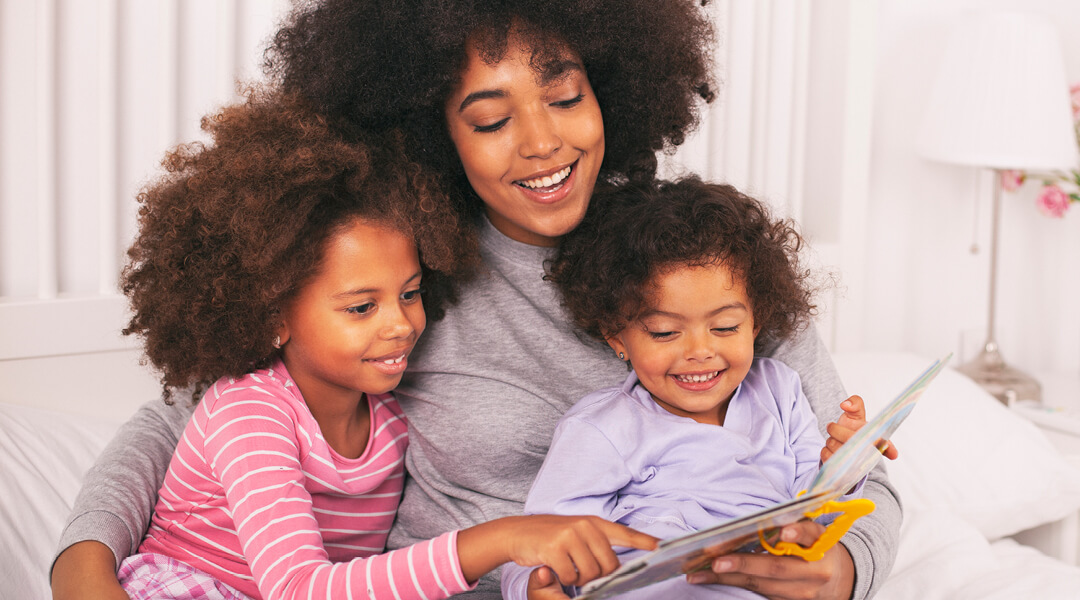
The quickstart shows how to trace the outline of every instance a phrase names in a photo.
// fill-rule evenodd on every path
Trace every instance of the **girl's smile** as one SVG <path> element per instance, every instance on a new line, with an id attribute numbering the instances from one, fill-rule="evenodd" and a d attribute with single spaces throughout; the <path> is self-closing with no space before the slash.
<path id="1" fill-rule="evenodd" d="M 281 338 L 284 361 L 309 406 L 315 403 L 356 401 L 362 393 L 375 394 L 384 393 L 396 387 L 408 365 L 408 356 L 426 325 L 426 318 L 420 296 L 420 267 L 415 244 L 411 238 L 384 224 L 356 219 L 329 238 L 319 269 L 303 286 L 284 312 Z"/>
<path id="2" fill-rule="evenodd" d="M 722 262 L 701 266 L 681 266 L 665 269 L 651 278 L 647 299 L 648 310 L 607 342 L 630 361 L 641 383 L 650 393 L 657 404 L 669 412 L 705 423 L 722 425 L 728 402 L 749 371 L 754 355 L 754 343 L 757 332 L 743 278 L 734 274 Z"/>

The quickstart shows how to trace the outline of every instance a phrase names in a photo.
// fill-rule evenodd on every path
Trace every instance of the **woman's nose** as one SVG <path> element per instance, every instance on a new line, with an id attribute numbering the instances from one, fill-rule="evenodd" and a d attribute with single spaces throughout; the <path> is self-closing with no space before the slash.
<path id="1" fill-rule="evenodd" d="M 555 154 L 562 147 L 562 140 L 555 123 L 550 115 L 545 110 L 527 111 L 520 119 L 521 124 L 519 130 L 522 137 L 519 141 L 519 152 L 523 158 L 546 158 Z"/>

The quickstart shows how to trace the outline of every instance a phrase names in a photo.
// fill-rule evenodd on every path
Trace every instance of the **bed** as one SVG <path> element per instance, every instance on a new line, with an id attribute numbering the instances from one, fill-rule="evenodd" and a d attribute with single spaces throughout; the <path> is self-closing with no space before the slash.
<path id="1" fill-rule="evenodd" d="M 1080 468 L 1059 454 L 1036 427 L 1009 411 L 956 371 L 947 368 L 932 385 L 894 439 L 902 454 L 888 469 L 906 504 L 897 563 L 877 598 L 885 600 L 1080 598 L 1080 567 L 1061 558 L 1074 560 L 1078 541 L 1057 535 L 1080 515 Z M 0 582 L 0 598 L 22 599 L 49 598 L 47 571 L 65 517 L 78 490 L 80 478 L 126 416 L 107 418 L 87 416 L 85 411 L 0 403 Z M 863 395 L 872 414 L 932 361 L 928 358 L 900 353 L 853 353 L 834 356 L 849 391 Z M 1020 533 L 1031 545 L 1020 544 L 1013 536 Z"/>

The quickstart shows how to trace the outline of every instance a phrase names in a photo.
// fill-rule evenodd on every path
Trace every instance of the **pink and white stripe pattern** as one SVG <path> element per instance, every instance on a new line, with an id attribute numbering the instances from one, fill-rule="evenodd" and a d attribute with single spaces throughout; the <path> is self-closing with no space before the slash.
<path id="1" fill-rule="evenodd" d="M 254 372 L 240 379 L 221 379 L 203 397 L 177 448 L 162 487 L 149 531 L 139 550 L 172 556 L 255 598 L 442 598 L 470 589 L 461 572 L 456 550 L 456 532 L 381 555 L 403 489 L 403 458 L 408 442 L 406 420 L 392 394 L 370 396 L 371 433 L 367 448 L 357 460 L 343 457 L 330 448 L 281 361 L 271 368 Z"/>

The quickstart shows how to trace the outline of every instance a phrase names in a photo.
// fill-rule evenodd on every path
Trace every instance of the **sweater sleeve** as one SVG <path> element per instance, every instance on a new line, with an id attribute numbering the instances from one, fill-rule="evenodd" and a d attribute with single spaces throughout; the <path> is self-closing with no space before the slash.
<path id="1" fill-rule="evenodd" d="M 902 513 L 899 495 L 890 483 L 883 463 L 879 462 L 866 479 L 861 494 L 875 503 L 875 511 L 857 520 L 841 541 L 852 557 L 856 573 L 852 600 L 863 600 L 872 597 L 889 575 L 896 557 Z M 817 417 L 820 431 L 825 435 L 825 426 L 839 417 L 842 411 L 839 404 L 847 395 L 829 353 L 812 324 L 808 329 L 770 349 L 764 354 L 782 361 L 800 375 L 803 389 Z"/>
<path id="2" fill-rule="evenodd" d="M 530 514 L 593 515 L 615 521 L 616 493 L 630 482 L 631 475 L 622 456 L 603 433 L 591 424 L 575 419 L 564 419 L 556 428 L 549 451 L 526 500 L 525 513 Z M 527 596 L 528 576 L 535 567 L 524 567 L 511 562 L 503 566 L 501 586 L 504 598 L 511 600 L 524 600 Z"/>
<path id="3" fill-rule="evenodd" d="M 219 402 L 209 411 L 202 450 L 215 478 L 221 483 L 243 551 L 261 595 L 266 598 L 348 597 L 349 591 L 368 598 L 442 598 L 470 589 L 461 572 L 457 554 L 456 530 L 440 537 L 376 556 L 357 558 L 345 563 L 331 563 L 324 547 L 309 492 L 304 485 L 308 475 L 301 463 L 298 425 L 288 409 L 269 399 L 263 391 L 232 391 L 228 400 Z"/>
<path id="4" fill-rule="evenodd" d="M 121 427 L 85 476 L 61 536 L 56 556 L 77 542 L 92 540 L 103 543 L 113 551 L 118 569 L 121 561 L 135 551 L 146 532 L 158 493 L 174 451 L 194 408 L 187 395 L 181 395 L 171 406 L 158 398 L 146 403 Z"/>

